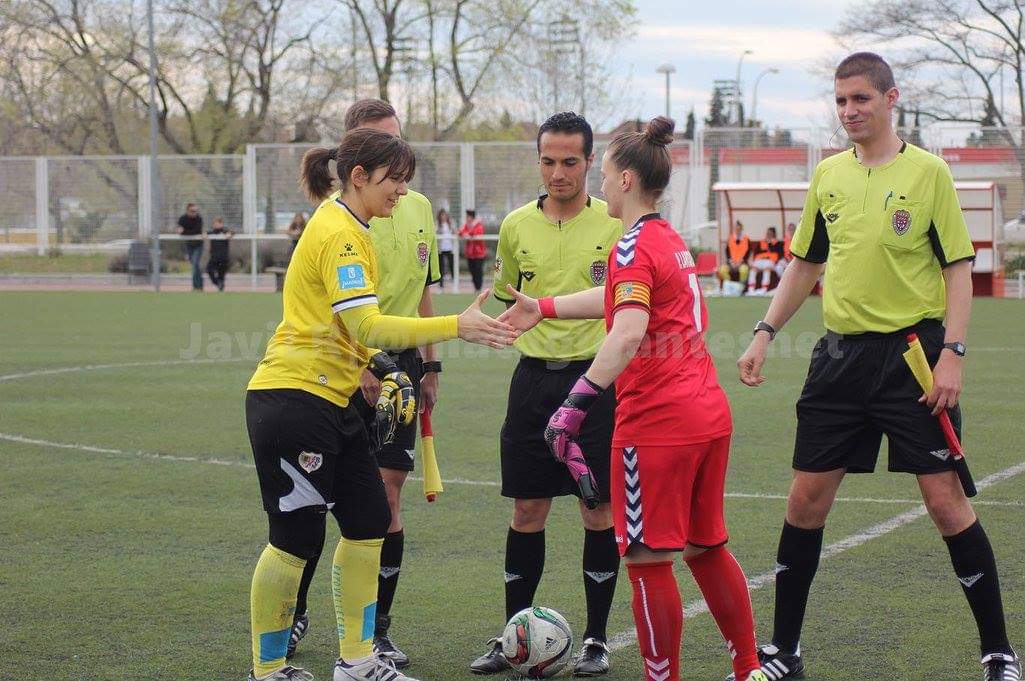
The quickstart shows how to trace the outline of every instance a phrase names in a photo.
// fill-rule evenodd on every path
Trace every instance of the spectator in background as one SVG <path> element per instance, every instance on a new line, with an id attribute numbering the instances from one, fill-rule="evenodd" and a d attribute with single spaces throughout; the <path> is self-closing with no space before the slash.
<path id="1" fill-rule="evenodd" d="M 184 214 L 179 217 L 177 224 L 177 234 L 187 237 L 197 237 L 183 240 L 185 248 L 186 256 L 190 263 L 192 276 L 192 287 L 194 291 L 203 291 L 203 281 L 200 261 L 203 249 L 202 231 L 203 221 L 196 204 L 188 203 Z"/>
<path id="2" fill-rule="evenodd" d="M 304 212 L 297 212 L 293 217 L 287 229 L 287 233 L 291 241 L 291 245 L 289 253 L 289 258 L 294 250 L 305 227 L 307 219 Z"/>
<path id="3" fill-rule="evenodd" d="M 484 235 L 484 225 L 477 217 L 474 209 L 466 209 L 466 220 L 460 229 L 458 235 L 466 239 L 466 257 L 476 293 L 480 294 L 483 284 L 483 268 L 487 252 L 485 240 L 472 238 Z"/>
<path id="4" fill-rule="evenodd" d="M 777 230 L 773 225 L 766 229 L 766 237 L 754 246 L 750 266 L 750 275 L 747 282 L 748 288 L 747 293 L 753 295 L 768 295 L 770 282 L 773 271 L 778 272 L 778 266 L 784 259 L 784 245 L 777 237 Z M 761 288 L 756 290 L 757 278 L 761 272 Z"/>
<path id="5" fill-rule="evenodd" d="M 456 234 L 449 213 L 444 209 L 440 209 L 437 214 L 437 236 L 441 274 L 440 287 L 444 289 L 444 282 L 446 275 L 451 279 L 454 275 L 454 257 Z"/>
<path id="6" fill-rule="evenodd" d="M 226 273 L 229 265 L 229 253 L 230 239 L 234 234 L 233 230 L 224 230 L 223 219 L 217 218 L 212 221 L 212 226 L 208 233 L 210 240 L 210 249 L 207 266 L 207 272 L 212 284 L 220 291 L 224 291 Z"/>
<path id="7" fill-rule="evenodd" d="M 749 269 L 748 262 L 750 258 L 750 239 L 743 233 L 744 229 L 741 221 L 737 220 L 733 231 L 728 239 L 725 250 L 725 256 L 726 260 L 717 273 L 721 283 L 721 287 L 725 290 L 725 281 L 730 280 L 742 282 L 747 279 Z"/>

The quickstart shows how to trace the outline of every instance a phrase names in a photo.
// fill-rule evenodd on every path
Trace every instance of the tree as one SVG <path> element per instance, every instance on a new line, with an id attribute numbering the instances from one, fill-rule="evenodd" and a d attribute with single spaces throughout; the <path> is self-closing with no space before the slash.
<path id="1" fill-rule="evenodd" d="M 692 140 L 694 139 L 696 123 L 694 110 L 693 108 L 687 113 L 685 128 L 682 138 L 688 140 Z"/>

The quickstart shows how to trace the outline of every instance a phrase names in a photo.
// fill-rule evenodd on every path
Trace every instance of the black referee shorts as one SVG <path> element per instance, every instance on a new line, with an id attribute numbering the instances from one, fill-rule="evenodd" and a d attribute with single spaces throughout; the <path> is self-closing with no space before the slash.
<path id="1" fill-rule="evenodd" d="M 357 390 L 350 399 L 350 404 L 354 406 L 363 419 L 371 439 L 379 467 L 410 472 L 414 470 L 415 451 L 418 428 L 418 415 L 414 414 L 413 422 L 408 425 L 398 425 L 392 443 L 381 448 L 377 447 L 374 425 L 374 408 L 366 402 L 361 390 Z M 423 375 L 423 361 L 417 349 L 410 349 L 397 353 L 388 353 L 400 369 L 406 372 L 413 384 L 419 412 L 420 385 Z"/>
<path id="2" fill-rule="evenodd" d="M 364 524 L 379 525 L 382 518 L 391 518 L 387 498 L 379 470 L 370 450 L 370 443 L 362 420 L 351 406 L 343 408 L 301 389 L 248 390 L 246 397 L 246 419 L 265 510 L 271 514 L 303 510 L 325 513 L 331 507 L 345 535 L 362 536 Z"/>
<path id="3" fill-rule="evenodd" d="M 510 386 L 506 418 L 501 431 L 502 496 L 520 499 L 549 498 L 571 494 L 579 496 L 579 491 L 566 466 L 554 459 L 543 437 L 544 430 L 550 418 L 562 403 L 575 382 L 590 366 L 591 360 L 553 363 L 523 356 L 514 371 Z M 577 440 L 593 473 L 601 500 L 608 503 L 611 441 L 614 422 L 615 399 L 614 390 L 609 388 L 588 411 Z"/>
<path id="4" fill-rule="evenodd" d="M 909 332 L 917 333 L 930 365 L 934 367 L 942 348 L 945 330 L 938 320 L 928 319 L 901 331 L 885 334 L 876 333 L 847 336 L 827 333 L 814 348 L 805 385 L 797 404 L 797 432 L 792 466 L 800 471 L 819 472 L 844 469 L 851 473 L 874 472 L 883 434 L 887 435 L 889 454 L 888 470 L 896 472 L 927 474 L 953 469 L 953 462 L 938 422 L 926 405 L 917 401 L 923 392 L 903 358 Z M 948 410 L 960 438 L 960 408 Z"/>

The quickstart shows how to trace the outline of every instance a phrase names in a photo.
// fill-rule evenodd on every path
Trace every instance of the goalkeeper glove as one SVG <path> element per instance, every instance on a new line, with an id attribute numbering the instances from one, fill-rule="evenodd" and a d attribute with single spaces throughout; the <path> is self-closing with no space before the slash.
<path id="1" fill-rule="evenodd" d="M 565 464 L 580 490 L 581 498 L 589 509 L 597 508 L 599 501 L 599 497 L 594 484 L 594 476 L 587 464 L 582 451 L 574 439 L 579 433 L 581 425 L 587 412 L 604 390 L 582 375 L 575 384 L 564 402 L 551 418 L 544 432 L 544 437 L 554 457 Z"/>
<path id="2" fill-rule="evenodd" d="M 382 351 L 369 358 L 369 369 L 373 375 L 381 381 L 381 392 L 375 406 L 375 428 L 379 445 L 383 446 L 389 444 L 393 441 L 397 424 L 408 425 L 412 422 L 416 412 L 416 403 L 413 385 L 407 374 L 399 369 L 392 358 Z"/>

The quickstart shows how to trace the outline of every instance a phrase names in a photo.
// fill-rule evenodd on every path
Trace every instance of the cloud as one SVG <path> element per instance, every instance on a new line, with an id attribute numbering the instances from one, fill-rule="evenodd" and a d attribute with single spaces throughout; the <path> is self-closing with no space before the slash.
<path id="1" fill-rule="evenodd" d="M 827 31 L 819 29 L 724 25 L 720 26 L 644 25 L 638 31 L 642 44 L 647 41 L 648 47 L 662 51 L 669 49 L 683 54 L 737 58 L 747 48 L 755 52 L 748 59 L 759 62 L 800 62 L 823 57 L 836 51 L 840 47 Z"/>

